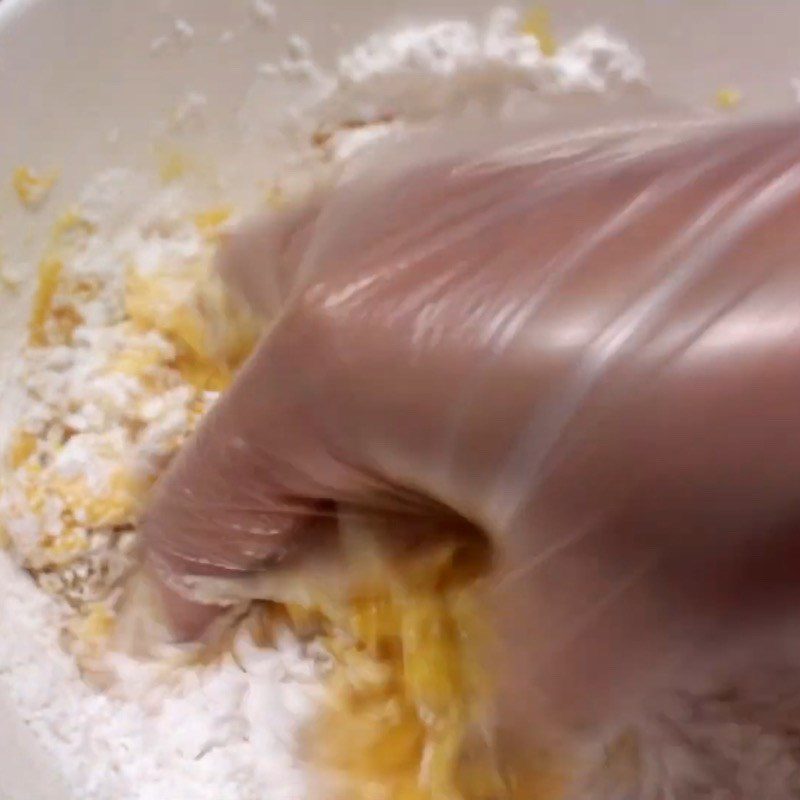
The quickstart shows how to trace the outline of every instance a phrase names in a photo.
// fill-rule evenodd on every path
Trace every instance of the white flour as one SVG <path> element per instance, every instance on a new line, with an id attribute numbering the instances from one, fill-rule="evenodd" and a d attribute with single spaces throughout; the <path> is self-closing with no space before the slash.
<path id="1" fill-rule="evenodd" d="M 320 687 L 320 656 L 307 652 L 287 634 L 275 649 L 258 649 L 242 632 L 231 655 L 205 667 L 170 666 L 119 656 L 114 659 L 127 698 L 115 697 L 83 682 L 74 658 L 60 647 L 59 633 L 67 614 L 65 603 L 46 595 L 10 558 L 0 558 L 0 676 L 21 714 L 50 753 L 78 800 L 299 800 L 307 794 L 306 777 L 294 751 L 298 728 L 313 710 Z M 642 63 L 625 45 L 594 29 L 565 44 L 552 59 L 543 57 L 535 37 L 521 35 L 517 15 L 501 10 L 484 29 L 463 22 L 444 22 L 374 37 L 342 57 L 334 74 L 324 74 L 316 65 L 305 41 L 290 39 L 286 58 L 276 65 L 261 65 L 262 77 L 278 73 L 315 80 L 320 87 L 312 102 L 295 110 L 300 117 L 313 111 L 312 127 L 357 116 L 369 121 L 388 113 L 398 120 L 426 118 L 480 99 L 492 102 L 516 89 L 528 96 L 574 92 L 602 92 L 642 81 Z M 145 214 L 116 209 L 117 221 L 92 244 L 105 269 L 123 271 L 130 256 L 139 266 L 185 256 L 197 243 L 171 218 L 169 194 L 144 203 Z M 67 353 L 66 385 L 85 387 L 84 404 L 72 410 L 75 419 L 108 434 L 106 419 L 120 419 L 104 406 L 121 386 L 99 385 L 93 364 L 103 343 Z M 95 306 L 87 330 L 106 330 L 120 299 L 111 288 Z M 153 41 L 154 52 L 173 45 L 190 46 L 195 34 L 191 21 L 179 19 L 170 34 Z M 27 530 L 36 534 L 42 520 L 19 521 L 6 506 L 6 526 L 10 520 L 19 557 Z M 185 430 L 187 397 L 176 395 L 174 409 L 179 418 L 174 431 L 155 428 L 155 451 L 166 434 Z M 252 3 L 253 24 L 272 25 L 276 17 L 270 2 Z M 202 94 L 190 95 L 176 124 L 183 124 L 204 105 Z M 123 177 L 123 192 L 134 207 L 141 192 L 136 179 Z M 93 196 L 100 212 L 107 214 L 115 202 L 96 190 Z M 165 419 L 165 408 L 142 412 L 155 425 Z M 341 157 L 353 149 L 361 132 L 335 151 Z M 90 463 L 80 456 L 77 463 L 78 472 Z M 103 409 L 93 418 L 95 400 Z M 112 187 L 121 175 L 104 180 Z M 32 420 L 38 409 L 27 409 Z"/>
<path id="2" fill-rule="evenodd" d="M 296 800 L 307 793 L 303 769 L 291 751 L 299 723 L 313 710 L 313 693 L 319 686 L 316 663 L 288 636 L 274 650 L 256 648 L 243 636 L 235 649 L 239 665 L 231 655 L 215 666 L 166 669 L 120 657 L 118 665 L 128 695 L 136 695 L 136 701 L 115 699 L 83 682 L 74 659 L 61 649 L 58 635 L 64 610 L 6 559 L 0 560 L 2 611 L 0 618 L 0 674 L 13 702 L 41 743 L 52 754 L 76 798 L 83 800 L 163 800 L 169 798 L 192 800 Z"/>
<path id="3" fill-rule="evenodd" d="M 486 26 L 477 26 L 465 21 L 449 20 L 374 35 L 339 58 L 333 73 L 323 72 L 316 65 L 303 39 L 291 37 L 286 56 L 277 63 L 263 63 L 258 66 L 260 76 L 300 77 L 317 87 L 304 101 L 289 109 L 300 124 L 334 123 L 353 119 L 374 120 L 388 114 L 407 120 L 421 119 L 474 106 L 487 107 L 514 101 L 530 104 L 538 98 L 551 98 L 557 95 L 611 93 L 645 83 L 644 61 L 626 43 L 595 26 L 562 43 L 552 57 L 543 57 L 537 38 L 520 35 L 522 20 L 518 11 L 500 7 L 490 14 Z"/>

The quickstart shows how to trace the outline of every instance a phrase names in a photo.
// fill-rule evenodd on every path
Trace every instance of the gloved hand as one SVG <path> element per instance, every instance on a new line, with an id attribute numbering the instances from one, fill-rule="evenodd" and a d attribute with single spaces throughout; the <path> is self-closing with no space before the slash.
<path id="1" fill-rule="evenodd" d="M 504 131 L 447 129 L 380 147 L 345 172 L 335 187 L 299 208 L 253 224 L 227 241 L 221 269 L 273 323 L 257 350 L 158 485 L 143 524 L 151 561 L 166 588 L 176 626 L 195 636 L 212 612 L 191 602 L 187 576 L 246 576 L 300 564 L 325 536 L 337 506 L 398 512 L 410 532 L 463 524 L 484 531 L 498 552 L 490 603 L 504 647 L 497 663 L 505 723 L 524 731 L 535 723 L 571 733 L 620 719 L 655 688 L 779 620 L 798 598 L 800 499 L 800 122 L 792 120 L 723 127 L 673 123 L 605 126 L 564 137 L 521 125 Z"/>

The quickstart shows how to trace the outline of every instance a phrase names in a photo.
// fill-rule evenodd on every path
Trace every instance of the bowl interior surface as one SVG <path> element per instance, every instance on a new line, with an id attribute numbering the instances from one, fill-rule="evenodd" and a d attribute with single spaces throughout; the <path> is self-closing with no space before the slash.
<path id="1" fill-rule="evenodd" d="M 256 169 L 265 171 L 282 159 L 282 142 L 269 136 L 286 106 L 307 89 L 296 82 L 279 79 L 256 81 L 257 64 L 284 56 L 289 35 L 298 34 L 309 40 L 316 60 L 324 67 L 371 32 L 439 18 L 483 20 L 497 3 L 486 0 L 277 0 L 274 26 L 256 23 L 248 0 L 72 0 L 0 0 L 0 256 L 23 269 L 23 289 L 17 294 L 0 294 L 0 446 L 17 402 L 8 377 L 18 353 L 42 240 L 57 213 L 65 209 L 92 175 L 113 165 L 151 169 L 153 141 L 163 119 L 189 91 L 202 92 L 207 101 L 207 126 L 196 134 L 196 147 L 221 166 L 219 174 L 231 197 L 246 200 L 253 187 L 246 177 Z M 682 102 L 709 106 L 718 88 L 729 86 L 743 92 L 740 114 L 789 111 L 798 105 L 790 79 L 800 76 L 800 4 L 793 0 L 703 0 L 550 0 L 549 7 L 559 39 L 596 22 L 627 39 L 644 57 L 655 92 Z M 0 800 L 68 800 L 53 769 L 0 690 Z M 21 207 L 11 188 L 11 173 L 20 164 L 60 171 L 59 182 L 43 208 L 34 213 Z M 175 20 L 186 20 L 195 31 L 190 41 L 152 53 L 153 42 L 174 30 Z M 243 147 L 240 134 L 243 107 L 262 135 Z M 234 35 L 226 44 L 219 38 L 228 30 Z"/>

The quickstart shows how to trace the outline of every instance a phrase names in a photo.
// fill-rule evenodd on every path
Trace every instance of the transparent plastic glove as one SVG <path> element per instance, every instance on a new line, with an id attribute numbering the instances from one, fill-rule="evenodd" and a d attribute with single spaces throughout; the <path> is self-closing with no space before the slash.
<path id="1" fill-rule="evenodd" d="M 382 147 L 350 169 L 329 193 L 276 219 L 256 222 L 227 242 L 221 267 L 275 323 L 257 351 L 161 481 L 143 524 L 151 559 L 163 581 L 188 598 L 197 587 L 185 577 L 248 578 L 307 563 L 325 544 L 336 507 L 391 510 L 419 535 L 461 519 L 485 532 L 498 551 L 491 602 L 503 646 L 497 660 L 505 723 L 518 730 L 592 731 L 635 710 L 647 692 L 765 627 L 799 599 L 800 527 L 800 123 L 790 120 L 723 128 L 675 123 L 605 126 L 565 137 L 523 125 L 509 130 L 444 130 Z M 186 600 L 173 599 L 172 615 L 187 633 L 196 633 L 208 616 Z"/>

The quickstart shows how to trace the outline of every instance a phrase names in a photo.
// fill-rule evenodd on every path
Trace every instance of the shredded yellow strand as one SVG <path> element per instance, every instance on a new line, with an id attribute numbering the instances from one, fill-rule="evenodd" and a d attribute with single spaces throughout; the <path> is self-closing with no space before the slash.
<path id="1" fill-rule="evenodd" d="M 723 87 L 718 90 L 715 96 L 715 103 L 717 107 L 723 110 L 732 110 L 738 107 L 742 101 L 742 95 L 740 91 L 735 88 L 729 87 Z"/>
<path id="2" fill-rule="evenodd" d="M 44 202 L 55 184 L 58 177 L 57 172 L 39 173 L 29 167 L 22 165 L 15 169 L 12 178 L 12 185 L 21 203 L 29 209 L 35 209 Z"/>
<path id="3" fill-rule="evenodd" d="M 543 55 L 549 57 L 554 56 L 558 49 L 557 42 L 552 30 L 552 25 L 550 13 L 548 9 L 543 7 L 535 7 L 528 12 L 523 19 L 522 28 L 522 33 L 529 36 L 536 38 L 538 42 Z"/>
<path id="4" fill-rule="evenodd" d="M 399 566 L 386 567 L 382 577 L 343 598 L 323 598 L 316 607 L 289 606 L 286 610 L 299 633 L 318 624 L 334 663 L 325 710 L 311 729 L 309 747 L 312 761 L 336 796 L 351 800 L 551 800 L 563 794 L 563 775 L 553 763 L 541 759 L 523 770 L 505 763 L 486 733 L 490 728 L 492 684 L 482 661 L 490 639 L 482 610 L 480 588 L 456 564 L 452 549 Z"/>
<path id="5" fill-rule="evenodd" d="M 38 440 L 36 436 L 23 430 L 19 430 L 14 435 L 11 440 L 8 450 L 7 457 L 9 465 L 12 469 L 16 469 L 20 467 L 36 452 Z"/>
<path id="6" fill-rule="evenodd" d="M 32 345 L 41 346 L 47 344 L 46 323 L 51 314 L 54 299 L 63 270 L 63 262 L 57 258 L 47 257 L 40 262 L 37 289 L 34 297 L 31 315 L 29 321 L 29 340 Z"/>
<path id="7" fill-rule="evenodd" d="M 196 213 L 194 217 L 194 222 L 199 231 L 207 238 L 211 240 L 216 240 L 224 227 L 229 222 L 233 212 L 232 207 L 225 205 L 214 207 Z"/>

